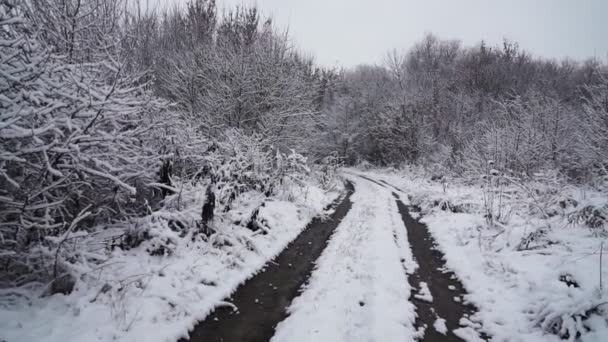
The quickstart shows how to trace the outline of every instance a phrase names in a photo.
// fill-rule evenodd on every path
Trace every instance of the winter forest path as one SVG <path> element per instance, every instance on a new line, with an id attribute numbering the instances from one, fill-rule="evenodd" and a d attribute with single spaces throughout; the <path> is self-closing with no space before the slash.
<path id="1" fill-rule="evenodd" d="M 235 306 L 221 306 L 191 331 L 189 341 L 270 341 L 274 342 L 343 341 L 445 341 L 482 340 L 468 318 L 476 311 L 474 307 L 463 302 L 466 292 L 454 274 L 446 270 L 443 258 L 426 226 L 411 216 L 407 200 L 399 196 L 404 192 L 384 181 L 372 179 L 364 174 L 346 173 L 350 189 L 348 194 L 328 220 L 316 220 L 273 261 L 269 262 L 264 270 L 241 286 L 228 301 Z"/>

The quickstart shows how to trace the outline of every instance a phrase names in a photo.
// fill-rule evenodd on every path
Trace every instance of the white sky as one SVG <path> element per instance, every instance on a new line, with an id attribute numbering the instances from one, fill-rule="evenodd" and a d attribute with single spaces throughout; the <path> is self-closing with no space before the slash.
<path id="1" fill-rule="evenodd" d="M 217 0 L 218 7 L 223 8 L 238 4 L 257 4 L 263 14 L 272 16 L 275 23 L 280 27 L 288 28 L 299 48 L 314 55 L 317 62 L 326 66 L 352 66 L 364 63 L 380 63 L 390 49 L 405 50 L 421 39 L 428 31 L 444 39 L 458 39 L 468 46 L 476 44 L 483 39 L 491 45 L 500 44 L 503 38 L 514 40 L 523 48 L 537 56 L 560 59 L 567 56 L 579 60 L 594 56 L 606 62 L 608 58 L 608 0 L 446 0 Z M 188 0 L 158 0 L 166 3 L 183 2 Z"/>

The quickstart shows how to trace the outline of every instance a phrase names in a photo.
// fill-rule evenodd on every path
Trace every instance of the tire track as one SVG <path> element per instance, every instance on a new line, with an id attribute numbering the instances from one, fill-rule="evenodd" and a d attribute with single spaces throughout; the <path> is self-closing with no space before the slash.
<path id="1" fill-rule="evenodd" d="M 240 286 L 231 297 L 226 299 L 234 306 L 225 306 L 219 307 L 191 330 L 189 339 L 181 339 L 180 342 L 208 342 L 213 341 L 238 342 L 269 341 L 274 333 L 275 326 L 287 316 L 286 309 L 311 274 L 316 260 L 325 248 L 331 235 L 340 222 L 349 211 L 352 205 L 350 198 L 354 190 L 352 183 L 346 182 L 347 194 L 327 220 L 314 219 L 296 239 L 272 261 L 268 262 L 262 271 Z"/>
<path id="2" fill-rule="evenodd" d="M 429 342 L 459 342 L 464 340 L 453 332 L 458 329 L 464 333 L 475 335 L 479 334 L 471 328 L 469 318 L 478 311 L 474 305 L 463 302 L 467 292 L 455 274 L 446 268 L 443 254 L 435 246 L 435 242 L 425 225 L 412 217 L 410 213 L 413 208 L 404 204 L 396 193 L 393 193 L 401 216 L 406 227 L 408 239 L 415 259 L 419 267 L 410 278 L 412 287 L 420 294 L 422 290 L 421 283 L 426 283 L 432 297 L 432 302 L 412 295 L 412 301 L 415 305 L 417 313 L 416 325 L 418 329 L 424 328 L 425 332 L 422 341 Z M 445 320 L 447 331 L 440 332 L 435 328 L 434 323 L 439 318 Z M 487 336 L 482 333 L 479 340 L 487 340 Z M 469 324 L 461 324 L 465 322 Z"/>

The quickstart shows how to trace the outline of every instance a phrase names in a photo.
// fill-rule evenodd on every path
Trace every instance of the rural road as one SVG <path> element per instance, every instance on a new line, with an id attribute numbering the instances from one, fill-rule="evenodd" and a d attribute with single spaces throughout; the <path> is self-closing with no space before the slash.
<path id="1" fill-rule="evenodd" d="M 190 338 L 181 341 L 203 342 L 212 341 L 264 341 L 283 342 L 306 341 L 443 341 L 483 340 L 487 339 L 468 319 L 477 309 L 466 302 L 466 292 L 456 276 L 446 268 L 442 253 L 435 248 L 435 242 L 425 226 L 411 215 L 415 208 L 408 206 L 407 195 L 388 183 L 373 179 L 365 174 L 344 174 L 347 181 L 347 193 L 335 207 L 334 211 L 326 220 L 316 219 L 276 258 L 259 273 L 241 286 L 226 301 L 235 305 L 219 307 L 190 332 Z"/>

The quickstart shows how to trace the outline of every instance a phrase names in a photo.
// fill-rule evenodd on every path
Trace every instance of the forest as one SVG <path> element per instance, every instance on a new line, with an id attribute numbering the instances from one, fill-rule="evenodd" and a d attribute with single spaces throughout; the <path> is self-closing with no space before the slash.
<path id="1" fill-rule="evenodd" d="M 185 5 L 147 10 L 128 0 L 0 0 L 0 300 L 13 305 L 25 298 L 94 291 L 91 303 L 104 296 L 123 332 L 131 328 L 128 310 L 118 304 L 130 285 L 136 291 L 142 281 L 96 276 L 102 270 L 119 277 L 112 263 L 183 254 L 187 248 L 212 245 L 229 255 L 240 245 L 253 255 L 274 243 L 264 240 L 277 226 L 292 219 L 276 215 L 298 211 L 298 230 L 345 190 L 339 172 L 340 167 L 410 169 L 445 187 L 450 181 L 500 190 L 505 183 L 517 184 L 535 199 L 544 196 L 530 182 L 540 182 L 556 191 L 565 185 L 590 188 L 605 196 L 608 186 L 608 67 L 599 59 L 557 61 L 534 56 L 507 39 L 497 47 L 482 41 L 471 47 L 427 33 L 415 46 L 395 46 L 378 66 L 363 64 L 353 68 L 330 68 L 320 65 L 280 27 L 254 7 L 241 6 L 220 12 L 215 0 L 192 0 Z M 606 227 L 608 206 L 586 206 L 568 217 L 594 228 Z M 499 199 L 485 189 L 484 216 L 489 226 L 501 224 Z M 230 259 L 227 263 L 259 264 L 261 259 L 246 254 L 240 261 Z M 298 232 L 286 236 L 266 257 L 278 253 Z"/>

